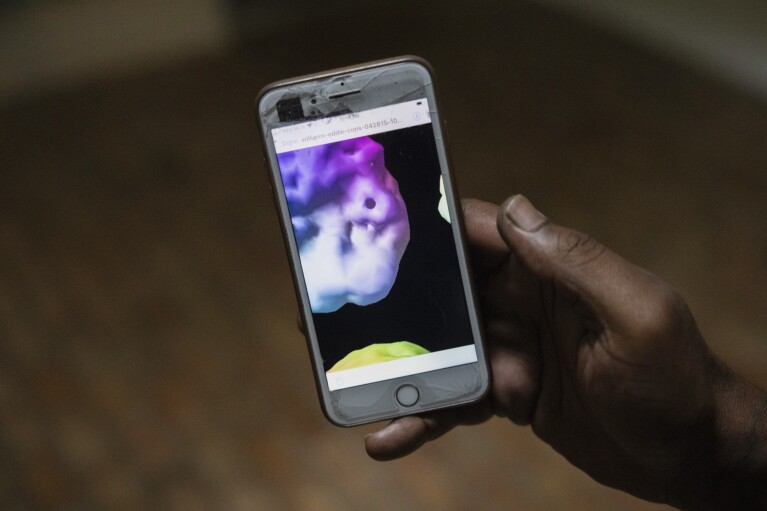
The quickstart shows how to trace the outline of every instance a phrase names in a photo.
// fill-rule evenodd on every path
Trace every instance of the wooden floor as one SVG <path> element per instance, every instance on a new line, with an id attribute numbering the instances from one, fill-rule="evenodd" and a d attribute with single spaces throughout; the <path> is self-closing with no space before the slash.
<path id="1" fill-rule="evenodd" d="M 525 430 L 500 420 L 458 431 L 404 460 L 381 465 L 366 458 L 361 440 L 371 427 L 343 430 L 326 423 L 318 406 L 303 340 L 295 327 L 295 303 L 256 138 L 251 102 L 261 85 L 278 78 L 401 53 L 419 53 L 433 62 L 449 123 L 453 157 L 464 194 L 496 201 L 521 191 L 556 221 L 583 229 L 670 281 L 686 295 L 710 344 L 729 363 L 764 387 L 767 379 L 767 107 L 658 56 L 544 10 L 519 3 L 456 9 L 427 2 L 418 6 L 324 20 L 253 39 L 224 55 L 93 84 L 83 89 L 7 108 L 0 113 L 0 509 L 7 510 L 419 510 L 664 510 L 597 485 Z"/>

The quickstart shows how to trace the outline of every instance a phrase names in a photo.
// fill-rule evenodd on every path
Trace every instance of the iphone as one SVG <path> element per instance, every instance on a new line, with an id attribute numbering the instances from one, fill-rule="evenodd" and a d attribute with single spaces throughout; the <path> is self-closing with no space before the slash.
<path id="1" fill-rule="evenodd" d="M 264 145 L 264 152 L 283 233 L 321 405 L 327 418 L 336 425 L 349 426 L 473 402 L 484 397 L 489 385 L 489 375 L 456 190 L 446 152 L 443 121 L 437 108 L 432 69 L 419 57 L 405 56 L 334 70 L 274 83 L 264 88 L 257 98 L 257 117 Z"/>

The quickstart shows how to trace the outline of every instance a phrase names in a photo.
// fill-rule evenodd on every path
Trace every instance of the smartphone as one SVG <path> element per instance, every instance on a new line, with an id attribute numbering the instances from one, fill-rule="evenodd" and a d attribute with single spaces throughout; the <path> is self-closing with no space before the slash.
<path id="1" fill-rule="evenodd" d="M 489 373 L 469 266 L 461 213 L 445 147 L 444 125 L 438 111 L 431 68 L 423 58 L 404 56 L 277 82 L 262 89 L 257 100 L 257 117 L 264 145 L 265 158 L 280 219 L 322 408 L 328 419 L 336 425 L 349 426 L 473 402 L 482 398 L 489 388 Z"/>

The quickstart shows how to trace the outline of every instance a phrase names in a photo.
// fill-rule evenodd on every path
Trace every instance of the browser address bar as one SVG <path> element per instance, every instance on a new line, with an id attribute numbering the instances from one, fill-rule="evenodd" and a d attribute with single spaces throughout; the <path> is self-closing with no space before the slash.
<path id="1" fill-rule="evenodd" d="M 272 136 L 277 154 L 296 150 L 389 131 L 430 123 L 431 119 L 427 99 L 424 98 L 354 113 L 345 114 L 273 129 Z"/>

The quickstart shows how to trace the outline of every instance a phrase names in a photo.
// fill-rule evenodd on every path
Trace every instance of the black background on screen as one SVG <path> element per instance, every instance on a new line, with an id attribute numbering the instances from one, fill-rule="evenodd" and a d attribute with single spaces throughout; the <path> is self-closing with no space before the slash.
<path id="1" fill-rule="evenodd" d="M 313 313 L 314 321 L 325 370 L 329 370 L 336 362 L 352 351 L 376 343 L 410 341 L 430 351 L 435 351 L 467 345 L 473 342 L 451 226 L 438 213 L 440 167 L 431 124 L 418 126 L 379 134 L 370 137 L 384 147 L 385 166 L 396 180 L 407 208 L 410 230 L 410 240 L 401 261 L 395 283 L 387 297 L 377 303 L 365 306 L 346 304 L 334 313 Z"/>

